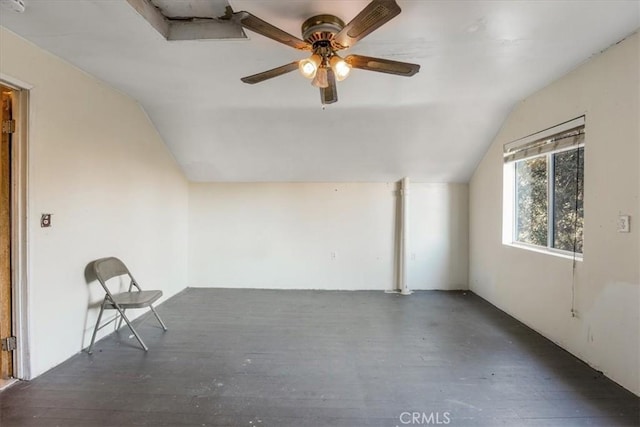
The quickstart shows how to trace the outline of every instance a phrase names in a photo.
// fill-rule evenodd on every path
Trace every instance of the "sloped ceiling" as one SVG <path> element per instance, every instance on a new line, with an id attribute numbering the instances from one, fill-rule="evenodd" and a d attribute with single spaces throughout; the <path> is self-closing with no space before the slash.
<path id="1" fill-rule="evenodd" d="M 189 179 L 196 181 L 260 182 L 283 181 L 394 181 L 406 176 L 421 182 L 466 182 L 511 108 L 518 101 L 570 71 L 585 60 L 637 30 L 640 23 L 640 3 L 636 1 L 457 1 L 397 0 L 404 12 L 347 52 L 417 63 L 423 68 L 411 79 L 355 69 L 348 79 L 338 84 L 339 102 L 322 110 L 317 89 L 296 72 L 255 85 L 245 85 L 239 78 L 303 58 L 308 55 L 248 31 L 249 40 L 166 41 L 124 0 L 26 0 L 27 8 L 24 14 L 2 11 L 0 24 L 137 99 L 148 113 Z M 230 0 L 233 10 L 246 10 L 297 36 L 303 20 L 317 13 L 332 13 L 349 22 L 369 0 L 309 1 L 281 0 L 252 1 Z"/>

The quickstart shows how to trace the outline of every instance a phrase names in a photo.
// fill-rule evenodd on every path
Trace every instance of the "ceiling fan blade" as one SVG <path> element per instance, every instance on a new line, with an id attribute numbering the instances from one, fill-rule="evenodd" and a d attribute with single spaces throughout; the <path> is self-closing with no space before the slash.
<path id="1" fill-rule="evenodd" d="M 253 84 L 259 83 L 266 80 L 285 74 L 298 69 L 298 61 L 296 61 L 291 63 L 266 71 L 253 75 L 241 78 L 244 83 Z"/>
<path id="2" fill-rule="evenodd" d="M 279 42 L 300 50 L 311 50 L 312 46 L 308 43 L 292 35 L 245 11 L 241 11 L 232 14 L 230 19 L 242 26 L 252 31 Z"/>
<path id="3" fill-rule="evenodd" d="M 322 105 L 332 104 L 338 101 L 337 88 L 335 76 L 333 70 L 329 68 L 327 71 L 327 75 L 328 85 L 326 88 L 320 88 L 320 92 L 321 100 Z"/>
<path id="4" fill-rule="evenodd" d="M 344 60 L 352 67 L 366 70 L 410 77 L 417 73 L 420 69 L 420 65 L 379 58 L 356 55 L 349 55 Z"/>
<path id="5" fill-rule="evenodd" d="M 357 42 L 399 14 L 401 9 L 395 0 L 373 0 L 350 22 L 334 37 L 334 42 L 345 49 L 351 47 Z"/>

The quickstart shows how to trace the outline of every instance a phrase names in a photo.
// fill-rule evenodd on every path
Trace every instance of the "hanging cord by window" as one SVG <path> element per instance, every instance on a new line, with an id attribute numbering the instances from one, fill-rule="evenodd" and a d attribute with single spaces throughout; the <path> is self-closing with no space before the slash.
<path id="1" fill-rule="evenodd" d="M 576 170 L 575 193 L 574 216 L 574 230 L 573 249 L 572 272 L 571 304 L 571 317 L 577 317 L 577 312 L 575 308 L 575 292 L 576 276 L 577 260 L 578 238 L 578 221 L 579 205 L 580 183 L 580 177 L 582 174 L 582 165 L 580 160 L 581 154 L 581 149 L 580 147 L 576 149 Z"/>

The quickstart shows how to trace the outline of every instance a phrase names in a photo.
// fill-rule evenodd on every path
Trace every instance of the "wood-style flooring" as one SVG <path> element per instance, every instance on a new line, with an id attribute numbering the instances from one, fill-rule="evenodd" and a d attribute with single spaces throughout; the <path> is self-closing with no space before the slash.
<path id="1" fill-rule="evenodd" d="M 135 322 L 150 351 L 144 353 L 125 327 L 97 343 L 92 356 L 82 352 L 31 382 L 21 382 L 0 393 L 0 426 L 147 426 L 390 427 L 434 425 L 467 426 L 631 426 L 640 424 L 640 399 L 535 332 L 470 292 L 423 291 L 407 296 L 371 291 L 357 292 L 206 289 L 188 289 L 157 307 L 169 330 L 163 333 L 153 317 L 146 314 Z"/>

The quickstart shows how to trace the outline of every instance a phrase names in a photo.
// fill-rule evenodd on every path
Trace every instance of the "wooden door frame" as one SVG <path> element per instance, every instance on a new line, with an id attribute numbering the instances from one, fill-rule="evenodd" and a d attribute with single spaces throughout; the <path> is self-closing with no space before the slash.
<path id="1" fill-rule="evenodd" d="M 0 72 L 0 84 L 16 91 L 13 109 L 16 122 L 16 131 L 13 135 L 12 141 L 11 164 L 12 170 L 11 183 L 12 187 L 11 204 L 12 215 L 11 230 L 12 298 L 13 330 L 17 338 L 17 348 L 14 352 L 13 365 L 13 378 L 28 380 L 32 378 L 31 373 L 30 341 L 28 312 L 29 304 L 29 291 L 28 274 L 29 270 L 28 247 L 28 213 L 27 209 L 28 191 L 28 157 L 29 97 L 33 86 Z"/>
<path id="2" fill-rule="evenodd" d="M 14 335 L 13 325 L 12 292 L 12 263 L 11 256 L 12 226 L 11 216 L 12 184 L 11 169 L 12 149 L 12 137 L 9 123 L 13 121 L 12 109 L 14 104 L 15 91 L 5 86 L 0 86 L 1 95 L 0 102 L 0 118 L 2 122 L 2 132 L 0 146 L 0 176 L 0 192 L 1 196 L 0 207 L 0 254 L 0 337 L 3 341 L 3 347 L 0 351 L 0 386 L 4 387 L 13 376 L 14 352 L 5 349 L 5 340 Z"/>

